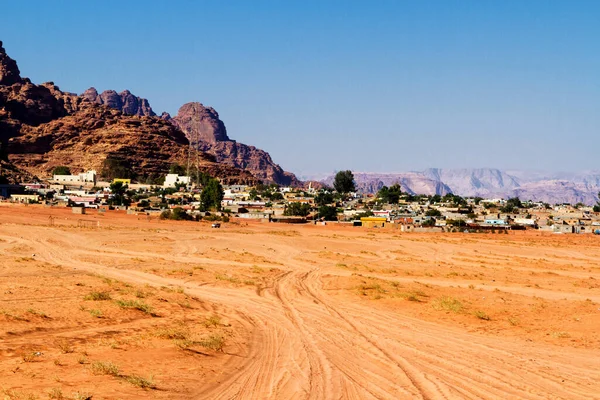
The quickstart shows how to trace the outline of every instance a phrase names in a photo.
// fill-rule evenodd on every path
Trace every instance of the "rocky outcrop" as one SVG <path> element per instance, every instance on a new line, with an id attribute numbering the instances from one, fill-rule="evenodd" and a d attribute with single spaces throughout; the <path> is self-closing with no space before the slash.
<path id="1" fill-rule="evenodd" d="M 24 79 L 21 83 L 16 83 L 10 86 L 4 86 L 0 85 L 0 120 L 11 121 L 11 123 L 18 125 L 22 123 L 30 125 L 38 125 L 66 115 L 66 111 L 63 102 L 55 97 L 49 89 L 43 85 L 36 85 L 31 83 Z"/>
<path id="2" fill-rule="evenodd" d="M 183 133 L 171 124 L 156 117 L 146 117 L 126 116 L 118 111 L 99 105 L 89 103 L 86 107 L 73 114 L 36 127 L 24 127 L 20 136 L 10 139 L 8 147 L 11 162 L 36 175 L 47 176 L 52 169 L 59 165 L 68 165 L 73 170 L 81 171 L 93 168 L 101 173 L 106 166 L 107 159 L 127 170 L 128 176 L 142 182 L 152 180 L 164 174 L 173 163 L 187 163 L 189 144 Z M 210 155 L 200 153 L 192 156 L 200 171 L 220 177 L 224 183 L 253 183 L 257 180 L 249 173 L 215 162 Z"/>
<path id="3" fill-rule="evenodd" d="M 50 85 L 35 85 L 27 78 L 21 78 L 17 63 L 7 55 L 0 41 L 0 143 L 6 143 L 9 138 L 18 135 L 22 124 L 33 125 L 38 125 L 66 115 L 66 111 L 62 101 L 56 98 L 48 87 Z"/>
<path id="4" fill-rule="evenodd" d="M 147 114 L 151 112 L 146 100 L 137 98 L 126 91 L 114 97 L 112 93 L 95 97 L 92 90 L 87 91 L 87 97 L 61 91 L 52 81 L 41 85 L 32 84 L 27 78 L 20 77 L 16 63 L 6 55 L 4 50 L 0 45 L 0 58 L 3 84 L 0 84 L 0 148 L 1 174 L 14 180 L 36 176 L 47 177 L 55 166 L 68 165 L 74 173 L 94 168 L 100 172 L 108 165 L 117 166 L 129 176 L 140 181 L 151 180 L 165 174 L 173 163 L 185 163 L 191 158 L 199 170 L 219 178 L 225 183 L 258 183 L 257 179 L 250 173 L 225 164 L 218 163 L 213 155 L 201 152 L 190 152 L 189 140 L 177 127 L 167 121 L 155 116 L 126 115 L 121 109 L 139 114 Z"/>
<path id="5" fill-rule="evenodd" d="M 205 107 L 202 103 L 193 102 L 184 104 L 179 110 L 177 115 L 170 120 L 183 131 L 189 139 L 192 146 L 196 146 L 204 144 L 215 145 L 217 142 L 230 141 L 224 123 L 220 120 L 217 111 L 210 107 Z"/>
<path id="6" fill-rule="evenodd" d="M 84 92 L 81 96 L 93 103 L 103 104 L 118 110 L 127 115 L 146 116 L 154 116 L 156 115 L 150 106 L 148 100 L 133 95 L 129 90 L 125 90 L 119 93 L 113 90 L 107 90 L 99 94 L 95 88 L 91 87 Z"/>
<path id="7" fill-rule="evenodd" d="M 194 148 L 214 155 L 217 161 L 231 166 L 249 171 L 255 176 L 265 182 L 272 182 L 282 185 L 300 186 L 301 182 L 291 173 L 284 171 L 278 164 L 274 163 L 270 155 L 266 152 L 253 146 L 246 145 L 229 139 L 225 125 L 219 118 L 218 113 L 212 108 L 206 107 L 200 103 L 187 103 L 180 108 L 177 115 L 169 120 L 184 132 Z"/>
<path id="8" fill-rule="evenodd" d="M 2 41 L 0 41 L 0 85 L 4 85 L 8 86 L 13 84 L 22 82 L 19 69 L 15 60 L 14 60 L 7 55 L 3 45 Z"/>

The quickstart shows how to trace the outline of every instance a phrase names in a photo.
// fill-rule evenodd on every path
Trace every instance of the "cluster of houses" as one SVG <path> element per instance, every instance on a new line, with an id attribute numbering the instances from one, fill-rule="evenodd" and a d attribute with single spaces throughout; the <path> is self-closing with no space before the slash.
<path id="1" fill-rule="evenodd" d="M 327 207 L 335 207 L 334 218 L 324 221 L 319 211 L 318 197 L 320 190 L 311 186 L 300 188 L 270 186 L 261 188 L 262 192 L 245 185 L 224 185 L 220 213 L 245 221 L 327 224 L 334 223 L 375 228 L 390 228 L 408 232 L 445 231 L 498 231 L 532 229 L 557 233 L 591 233 L 600 234 L 600 214 L 589 207 L 564 204 L 552 206 L 542 203 L 526 202 L 523 207 L 504 212 L 506 201 L 502 199 L 466 199 L 459 205 L 424 196 L 403 196 L 397 204 L 385 204 L 373 194 L 353 194 L 343 197 L 335 197 Z M 162 187 L 140 184 L 133 184 L 127 179 L 116 179 L 112 182 L 98 182 L 95 170 L 75 175 L 55 175 L 45 183 L 36 183 L 0 188 L 0 200 L 21 203 L 44 203 L 56 206 L 69 206 L 81 209 L 126 209 L 130 213 L 160 213 L 169 208 L 180 207 L 188 213 L 199 213 L 201 188 L 192 188 L 190 177 L 173 174 L 167 174 Z M 137 193 L 126 205 L 115 204 L 109 185 L 115 182 L 126 184 L 130 194 Z M 306 204 L 303 215 L 291 215 L 286 211 L 292 203 Z"/>

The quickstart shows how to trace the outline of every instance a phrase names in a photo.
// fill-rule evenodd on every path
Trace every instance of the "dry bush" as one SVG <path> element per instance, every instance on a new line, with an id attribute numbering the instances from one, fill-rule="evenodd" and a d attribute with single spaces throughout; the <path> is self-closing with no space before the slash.
<path id="1" fill-rule="evenodd" d="M 124 308 L 129 308 L 138 310 L 143 312 L 147 314 L 154 315 L 152 307 L 146 303 L 142 301 L 136 300 L 116 300 L 115 302 L 119 307 Z"/>
<path id="2" fill-rule="evenodd" d="M 108 375 L 116 377 L 120 375 L 119 367 L 115 364 L 111 362 L 95 362 L 91 364 L 90 368 L 93 374 L 98 375 Z"/>
<path id="3" fill-rule="evenodd" d="M 432 304 L 433 308 L 437 310 L 455 312 L 453 313 L 458 313 L 462 311 L 463 307 L 462 303 L 458 300 L 454 298 L 446 296 L 442 297 L 434 300 Z"/>
<path id="4" fill-rule="evenodd" d="M 55 344 L 63 354 L 66 354 L 74 352 L 74 348 L 73 347 L 68 340 L 63 338 L 63 339 L 56 340 Z"/>
<path id="5" fill-rule="evenodd" d="M 147 379 L 137 375 L 131 375 L 124 378 L 126 381 L 134 385 L 135 386 L 145 389 L 156 389 L 156 385 L 153 381 L 153 377 L 151 376 Z"/>
<path id="6" fill-rule="evenodd" d="M 157 337 L 162 339 L 181 340 L 185 340 L 189 338 L 190 334 L 187 328 L 183 327 L 165 327 L 156 330 L 154 334 Z"/>
<path id="7" fill-rule="evenodd" d="M 479 310 L 477 311 L 475 311 L 474 315 L 479 319 L 488 321 L 492 319 L 484 312 Z"/>
<path id="8" fill-rule="evenodd" d="M 111 300 L 111 296 L 109 292 L 102 292 L 92 291 L 84 297 L 84 300 L 99 301 Z"/>
<path id="9" fill-rule="evenodd" d="M 212 316 L 206 319 L 203 323 L 203 325 L 207 328 L 211 327 L 216 327 L 220 325 L 221 323 L 221 319 L 220 317 L 216 315 L 212 315 Z"/>
<path id="10" fill-rule="evenodd" d="M 60 388 L 54 388 L 49 391 L 48 396 L 49 399 L 61 400 L 65 399 L 65 398 Z"/>
<path id="11" fill-rule="evenodd" d="M 75 392 L 73 396 L 73 399 L 76 400 L 92 400 L 93 396 L 92 394 L 85 392 Z"/>
<path id="12" fill-rule="evenodd" d="M 201 346 L 212 350 L 219 351 L 223 352 L 223 348 L 225 344 L 225 337 L 221 334 L 212 334 L 207 337 L 197 342 L 197 344 Z"/>

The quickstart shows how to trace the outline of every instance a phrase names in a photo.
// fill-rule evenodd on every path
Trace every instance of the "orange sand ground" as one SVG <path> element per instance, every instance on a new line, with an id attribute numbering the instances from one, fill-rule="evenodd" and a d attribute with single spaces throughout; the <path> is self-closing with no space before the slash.
<path id="1" fill-rule="evenodd" d="M 600 237 L 514 232 L 506 234 L 419 234 L 348 227 L 231 223 L 213 230 L 208 223 L 161 221 L 114 211 L 103 214 L 73 215 L 69 209 L 0 204 L 0 398 L 15 399 L 53 398 L 84 399 L 187 398 L 210 399 L 456 399 L 600 399 Z M 79 220 L 95 221 L 79 228 Z"/>

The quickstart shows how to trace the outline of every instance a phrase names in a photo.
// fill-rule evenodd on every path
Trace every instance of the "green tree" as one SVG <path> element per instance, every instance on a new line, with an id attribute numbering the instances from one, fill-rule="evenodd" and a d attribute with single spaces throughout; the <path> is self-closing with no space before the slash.
<path id="1" fill-rule="evenodd" d="M 65 166 L 58 166 L 54 168 L 52 174 L 55 175 L 71 175 L 71 172 L 69 167 Z"/>
<path id="2" fill-rule="evenodd" d="M 428 216 L 437 217 L 435 216 L 440 216 L 442 215 L 440 211 L 437 209 L 430 209 L 426 211 L 425 215 Z"/>
<path id="3" fill-rule="evenodd" d="M 219 180 L 215 178 L 211 178 L 208 182 L 204 187 L 201 194 L 201 206 L 203 210 L 215 209 L 220 210 L 221 206 L 221 201 L 223 200 L 224 194 L 221 184 Z"/>
<path id="4" fill-rule="evenodd" d="M 249 195 L 249 199 L 253 201 L 258 199 L 259 201 L 260 199 L 259 194 L 257 190 L 254 188 L 250 190 Z"/>
<path id="5" fill-rule="evenodd" d="M 283 195 L 279 192 L 268 192 L 270 193 L 268 197 L 269 197 L 270 200 L 284 200 L 284 199 Z"/>
<path id="6" fill-rule="evenodd" d="M 519 208 L 523 208 L 523 205 L 521 201 L 518 197 L 513 197 L 515 198 L 509 198 L 504 206 L 500 208 L 500 211 L 504 213 L 512 213 L 519 210 L 514 210 Z"/>
<path id="7" fill-rule="evenodd" d="M 310 205 L 306 203 L 293 202 L 289 204 L 285 208 L 284 212 L 284 216 L 300 216 L 305 217 L 310 213 L 310 209 L 311 209 Z"/>
<path id="8" fill-rule="evenodd" d="M 101 172 L 101 176 L 105 179 L 110 180 L 117 178 L 125 179 L 129 179 L 133 178 L 133 174 L 129 165 L 127 161 L 110 157 L 105 159 Z"/>
<path id="9" fill-rule="evenodd" d="M 594 205 L 593 210 L 595 212 L 600 212 L 600 193 L 599 191 L 598 196 L 599 199 L 596 205 Z"/>
<path id="10" fill-rule="evenodd" d="M 401 194 L 401 188 L 399 184 L 395 184 L 390 187 L 384 186 L 380 189 L 377 196 L 384 202 L 390 204 L 398 204 L 400 199 Z"/>
<path id="11" fill-rule="evenodd" d="M 127 201 L 125 197 L 125 194 L 129 186 L 125 184 L 125 185 L 121 182 L 115 182 L 110 184 L 110 188 L 111 192 L 113 195 L 113 204 L 122 205 L 126 205 Z"/>
<path id="12" fill-rule="evenodd" d="M 421 225 L 424 227 L 431 227 L 435 226 L 435 219 L 431 218 L 431 219 L 424 220 Z"/>
<path id="13" fill-rule="evenodd" d="M 354 192 L 356 189 L 353 173 L 349 170 L 340 171 L 335 175 L 334 182 L 334 187 L 337 192 L 341 193 L 345 193 Z"/>
<path id="14" fill-rule="evenodd" d="M 443 196 L 442 201 L 444 202 L 451 203 L 456 206 L 466 205 L 467 204 L 465 199 L 460 196 L 456 195 L 452 193 L 449 193 Z"/>
<path id="15" fill-rule="evenodd" d="M 320 206 L 322 206 L 330 204 L 334 202 L 334 198 L 332 194 L 331 193 L 320 191 L 315 198 L 315 203 Z"/>
<path id="16" fill-rule="evenodd" d="M 323 205 L 319 207 L 318 212 L 318 217 L 323 219 L 327 221 L 337 221 L 337 208 L 332 206 L 324 205 Z"/>
<path id="17" fill-rule="evenodd" d="M 182 165 L 176 163 L 170 166 L 169 173 L 172 174 L 176 174 L 180 176 L 184 176 L 186 174 L 186 170 L 185 169 Z"/>

